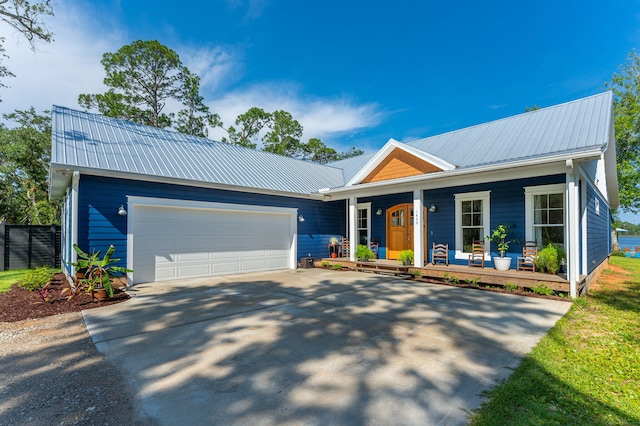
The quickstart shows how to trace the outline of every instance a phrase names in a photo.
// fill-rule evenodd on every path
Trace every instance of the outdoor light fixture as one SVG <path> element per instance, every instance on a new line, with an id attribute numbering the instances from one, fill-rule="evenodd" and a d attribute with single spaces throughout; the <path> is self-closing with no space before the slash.
<path id="1" fill-rule="evenodd" d="M 123 205 L 121 205 L 118 210 L 118 215 L 122 216 L 126 216 L 127 215 L 127 211 L 125 209 Z"/>
<path id="2" fill-rule="evenodd" d="M 433 204 L 432 204 L 429 209 L 429 212 L 433 213 L 436 212 L 436 206 Z"/>
<path id="3" fill-rule="evenodd" d="M 380 208 L 379 207 L 376 213 L 376 215 L 381 216 L 383 213 L 382 209 Z"/>
<path id="4" fill-rule="evenodd" d="M 302 223 L 303 222 L 305 222 L 305 218 L 301 215 L 298 216 L 298 221 Z"/>

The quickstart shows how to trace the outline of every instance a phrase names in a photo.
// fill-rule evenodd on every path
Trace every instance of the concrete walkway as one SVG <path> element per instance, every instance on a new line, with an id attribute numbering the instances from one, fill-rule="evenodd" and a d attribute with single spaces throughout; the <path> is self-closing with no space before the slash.
<path id="1" fill-rule="evenodd" d="M 570 307 L 571 303 L 421 283 L 363 273 L 309 269 L 146 284 L 131 287 L 132 300 L 120 304 L 83 311 L 86 324 L 98 349 L 112 362 L 123 367 L 142 402 L 142 410 L 161 424 L 207 425 L 211 424 L 312 425 L 349 424 L 466 425 L 468 413 L 482 402 L 481 393 L 508 376 L 524 356 Z"/>

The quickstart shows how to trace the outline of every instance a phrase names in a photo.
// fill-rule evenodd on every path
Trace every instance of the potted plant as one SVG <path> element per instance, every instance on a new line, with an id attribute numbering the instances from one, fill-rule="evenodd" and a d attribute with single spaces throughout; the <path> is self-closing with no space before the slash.
<path id="1" fill-rule="evenodd" d="M 402 264 L 400 265 L 409 266 L 413 264 L 414 257 L 414 253 L 413 250 L 404 250 L 400 252 L 398 260 Z"/>
<path id="2" fill-rule="evenodd" d="M 539 271 L 544 272 L 551 274 L 556 274 L 560 266 L 559 253 L 558 248 L 551 243 L 549 243 L 547 247 L 540 251 L 535 261 L 536 267 Z"/>
<path id="3" fill-rule="evenodd" d="M 334 236 L 330 238 L 329 243 L 329 253 L 331 258 L 337 258 L 340 246 L 340 242 L 338 238 Z"/>
<path id="4" fill-rule="evenodd" d="M 374 254 L 372 250 L 365 245 L 358 245 L 357 248 L 355 255 L 357 259 L 364 262 L 368 262 L 370 259 L 374 258 Z"/>
<path id="5" fill-rule="evenodd" d="M 89 254 L 81 250 L 76 243 L 73 247 L 78 256 L 77 262 L 68 262 L 68 264 L 75 267 L 77 272 L 77 279 L 78 287 L 91 294 L 95 300 L 101 300 L 112 297 L 115 291 L 110 280 L 122 273 L 133 272 L 132 270 L 114 265 L 121 259 L 112 259 L 111 257 L 116 249 L 112 244 L 101 259 L 100 257 L 101 251 L 93 251 Z"/>
<path id="6" fill-rule="evenodd" d="M 515 239 L 507 240 L 511 232 L 512 225 L 506 224 L 500 224 L 492 231 L 491 236 L 485 237 L 496 245 L 499 253 L 499 257 L 494 257 L 493 261 L 495 269 L 505 271 L 510 269 L 511 259 L 510 257 L 506 257 L 506 252 L 509 248 L 509 243 L 518 241 Z"/>

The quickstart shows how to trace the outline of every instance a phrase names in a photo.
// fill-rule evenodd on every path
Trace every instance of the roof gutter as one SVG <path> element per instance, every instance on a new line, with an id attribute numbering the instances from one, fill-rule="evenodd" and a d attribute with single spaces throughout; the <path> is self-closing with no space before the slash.
<path id="1" fill-rule="evenodd" d="M 257 194 L 280 196 L 295 198 L 318 200 L 323 200 L 326 198 L 323 194 L 317 193 L 301 193 L 263 188 L 258 188 L 201 181 L 174 178 L 168 177 L 102 169 L 98 170 L 90 167 L 74 166 L 52 162 L 50 165 L 50 176 L 53 175 L 54 170 L 68 171 L 72 174 L 73 170 L 85 175 L 97 176 L 122 179 L 127 179 L 139 181 L 156 182 L 197 187 L 202 188 L 216 189 Z M 52 186 L 51 179 L 48 187 Z"/>
<path id="2" fill-rule="evenodd" d="M 447 171 L 425 174 L 385 181 L 382 181 L 332 189 L 328 188 L 319 190 L 319 192 L 329 197 L 333 195 L 338 196 L 369 189 L 381 188 L 406 184 L 410 184 L 422 182 L 443 180 L 473 174 L 478 174 L 499 171 L 521 167 L 536 166 L 547 164 L 553 162 L 564 163 L 568 160 L 580 160 L 599 159 L 602 154 L 602 148 L 592 149 L 592 150 L 575 153 L 554 156 L 540 157 L 533 160 L 523 160 L 493 165 Z"/>

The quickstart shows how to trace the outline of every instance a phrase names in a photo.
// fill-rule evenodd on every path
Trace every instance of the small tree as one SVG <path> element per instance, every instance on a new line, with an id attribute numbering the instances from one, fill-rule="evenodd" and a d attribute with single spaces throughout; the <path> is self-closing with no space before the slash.
<path id="1" fill-rule="evenodd" d="M 506 224 L 500 224 L 493 230 L 491 236 L 485 237 L 496 245 L 501 257 L 505 257 L 505 253 L 509 248 L 509 244 L 512 242 L 517 242 L 517 239 L 507 240 L 508 236 L 513 233 L 511 229 L 514 225 Z"/>

